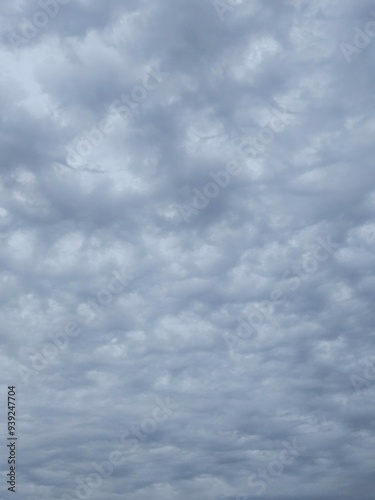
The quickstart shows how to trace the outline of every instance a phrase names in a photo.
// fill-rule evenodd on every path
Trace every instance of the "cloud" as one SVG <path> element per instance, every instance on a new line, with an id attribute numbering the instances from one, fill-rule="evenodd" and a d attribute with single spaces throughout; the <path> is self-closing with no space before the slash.
<path id="1" fill-rule="evenodd" d="M 22 29 L 48 2 L 18 2 L 0 6 L 2 62 L 0 140 L 2 154 L 0 224 L 2 231 L 0 289 L 2 312 L 1 360 L 4 402 L 8 385 L 16 387 L 17 489 L 25 500 L 44 498 L 177 499 L 249 499 L 258 494 L 265 499 L 301 500 L 372 499 L 375 486 L 371 466 L 373 452 L 374 338 L 374 235 L 375 181 L 373 165 L 374 107 L 370 73 L 375 48 L 372 39 L 347 61 L 341 44 L 354 44 L 355 27 L 371 30 L 373 4 L 368 1 L 227 1 L 220 17 L 217 2 L 197 0 L 120 1 L 78 0 L 64 3 L 51 0 L 49 9 L 60 6 L 27 42 L 15 47 L 8 33 L 22 35 Z M 158 403 L 172 401 L 170 416 L 159 423 Z M 292 462 L 285 453 L 285 443 L 298 443 L 298 454 Z M 69 162 L 67 146 L 81 156 L 79 163 Z M 3 461 L 1 469 L 5 484 L 9 466 Z M 159 82 L 149 77 L 151 71 L 163 76 Z M 186 221 L 180 207 L 191 207 Z M 90 152 L 81 154 L 88 136 Z"/>

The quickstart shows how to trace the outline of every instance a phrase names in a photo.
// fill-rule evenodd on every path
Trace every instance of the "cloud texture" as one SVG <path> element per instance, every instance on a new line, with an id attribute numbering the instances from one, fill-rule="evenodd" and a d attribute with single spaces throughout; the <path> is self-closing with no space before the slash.
<path id="1" fill-rule="evenodd" d="M 291 500 L 372 500 L 374 493 L 374 289 L 375 196 L 373 67 L 375 59 L 373 2 L 341 0 L 137 0 L 18 1 L 1 4 L 0 144 L 2 153 L 0 220 L 2 231 L 0 289 L 2 305 L 2 329 L 0 359 L 3 401 L 9 384 L 17 386 L 18 472 L 17 494 L 19 499 L 248 500 L 255 498 Z M 7 465 L 5 459 L 0 463 L 5 496 Z"/>

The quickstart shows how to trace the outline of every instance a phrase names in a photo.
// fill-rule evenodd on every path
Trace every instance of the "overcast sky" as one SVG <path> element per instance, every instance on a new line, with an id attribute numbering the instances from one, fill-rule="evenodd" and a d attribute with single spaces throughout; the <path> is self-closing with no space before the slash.
<path id="1" fill-rule="evenodd" d="M 29 500 L 74 499 L 111 500 L 268 500 L 372 500 L 374 496 L 374 413 L 375 361 L 374 350 L 375 130 L 374 106 L 375 2 L 346 0 L 16 0 L 1 3 L 1 108 L 0 289 L 2 308 L 1 347 L 1 496 Z M 17 493 L 7 492 L 6 399 L 7 385 L 17 386 Z"/>

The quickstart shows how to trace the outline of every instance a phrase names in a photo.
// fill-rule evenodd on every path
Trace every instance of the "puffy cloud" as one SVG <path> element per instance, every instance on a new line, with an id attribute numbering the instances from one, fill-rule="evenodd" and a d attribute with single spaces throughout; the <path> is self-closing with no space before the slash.
<path id="1" fill-rule="evenodd" d="M 188 0 L 129 1 L 39 1 L 2 4 L 2 62 L 0 141 L 2 153 L 0 224 L 2 231 L 0 290 L 3 310 L 1 362 L 4 398 L 7 384 L 17 386 L 17 489 L 25 500 L 44 498 L 215 499 L 249 499 L 259 494 L 266 499 L 372 499 L 375 485 L 371 468 L 375 377 L 373 292 L 375 180 L 373 166 L 374 108 L 369 70 L 374 54 L 372 2 Z M 6 477 L 7 466 L 4 461 L 0 471 Z"/>

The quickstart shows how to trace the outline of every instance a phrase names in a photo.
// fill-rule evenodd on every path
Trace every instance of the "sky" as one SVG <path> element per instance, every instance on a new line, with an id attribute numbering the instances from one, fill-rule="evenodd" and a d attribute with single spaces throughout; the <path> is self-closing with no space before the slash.
<path id="1" fill-rule="evenodd" d="M 374 118 L 375 5 L 372 1 L 326 0 L 16 0 L 0 4 L 0 148 L 2 153 L 0 181 L 0 291 L 2 316 L 0 360 L 1 497 L 25 500 L 149 500 L 253 500 L 373 500 L 374 492 L 375 435 L 374 276 L 375 211 Z M 16 494 L 8 491 L 7 386 L 16 387 Z"/>

